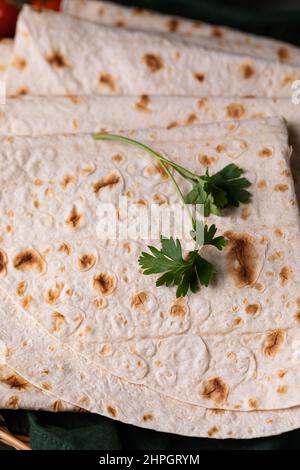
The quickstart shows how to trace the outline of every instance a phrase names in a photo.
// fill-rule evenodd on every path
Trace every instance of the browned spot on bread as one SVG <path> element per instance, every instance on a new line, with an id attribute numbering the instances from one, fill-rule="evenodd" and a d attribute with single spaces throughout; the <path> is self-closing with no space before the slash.
<path id="1" fill-rule="evenodd" d="M 282 46 L 277 49 L 277 55 L 280 61 L 284 61 L 289 59 L 290 58 L 290 54 L 288 49 L 286 47 Z"/>
<path id="2" fill-rule="evenodd" d="M 300 310 L 295 313 L 295 318 L 298 323 L 300 323 Z"/>
<path id="3" fill-rule="evenodd" d="M 148 204 L 147 200 L 143 199 L 138 199 L 136 202 L 137 205 L 144 207 L 148 207 L 149 204 Z"/>
<path id="4" fill-rule="evenodd" d="M 69 185 L 75 182 L 76 182 L 76 176 L 74 175 L 66 175 L 61 182 L 60 185 L 62 189 L 66 189 Z"/>
<path id="5" fill-rule="evenodd" d="M 136 103 L 135 105 L 135 109 L 138 111 L 149 113 L 150 111 L 149 107 L 148 107 L 150 103 L 150 99 L 148 95 L 144 94 L 142 95 L 141 95 L 139 99 Z"/>
<path id="6" fill-rule="evenodd" d="M 122 28 L 126 26 L 126 24 L 123 20 L 120 20 L 116 21 L 114 25 L 116 26 L 114 27 L 117 27 Z"/>
<path id="7" fill-rule="evenodd" d="M 164 66 L 163 63 L 162 59 L 159 54 L 148 53 L 143 56 L 143 60 L 146 65 L 151 73 L 155 73 L 163 69 Z"/>
<path id="8" fill-rule="evenodd" d="M 286 192 L 288 190 L 289 186 L 286 184 L 276 184 L 273 189 L 274 189 L 275 192 Z"/>
<path id="9" fill-rule="evenodd" d="M 294 81 L 298 78 L 296 73 L 289 73 L 282 79 L 281 83 L 283 87 L 288 86 Z"/>
<path id="10" fill-rule="evenodd" d="M 284 266 L 280 271 L 279 275 L 280 281 L 281 286 L 285 286 L 288 282 L 292 275 L 292 271 L 290 267 L 286 266 Z"/>
<path id="11" fill-rule="evenodd" d="M 106 14 L 106 10 L 105 7 L 100 7 L 99 9 L 98 7 L 97 14 L 100 16 L 104 16 Z"/>
<path id="12" fill-rule="evenodd" d="M 0 276 L 4 277 L 7 273 L 7 263 L 8 261 L 6 253 L 1 249 L 0 250 Z"/>
<path id="13" fill-rule="evenodd" d="M 250 62 L 249 62 L 242 64 L 240 67 L 240 73 L 242 77 L 243 78 L 247 80 L 251 79 L 255 76 L 256 72 L 254 67 L 252 63 Z"/>
<path id="14" fill-rule="evenodd" d="M 25 96 L 26 95 L 30 94 L 30 91 L 28 87 L 24 86 L 23 86 L 19 88 L 13 93 L 13 97 Z"/>
<path id="15" fill-rule="evenodd" d="M 251 213 L 250 209 L 248 208 L 250 207 L 245 206 L 242 210 L 241 214 L 241 218 L 244 220 L 246 220 L 250 217 Z"/>
<path id="16" fill-rule="evenodd" d="M 265 189 L 267 187 L 267 183 L 266 180 L 258 180 L 257 185 L 258 188 L 261 189 Z"/>
<path id="17" fill-rule="evenodd" d="M 219 153 L 223 153 L 226 149 L 225 145 L 223 144 L 218 144 L 216 147 L 216 151 Z"/>
<path id="18" fill-rule="evenodd" d="M 44 295 L 44 299 L 46 303 L 51 304 L 51 305 L 57 303 L 61 293 L 64 286 L 64 284 L 62 283 L 56 282 L 54 287 L 51 288 L 45 291 Z"/>
<path id="19" fill-rule="evenodd" d="M 153 420 L 153 415 L 149 413 L 145 414 L 144 414 L 142 418 L 144 422 L 151 421 Z"/>
<path id="20" fill-rule="evenodd" d="M 82 216 L 78 211 L 75 205 L 74 205 L 68 217 L 65 222 L 69 227 L 71 230 L 75 230 L 79 228 L 82 218 Z"/>
<path id="21" fill-rule="evenodd" d="M 81 255 L 78 259 L 78 267 L 79 271 L 84 272 L 89 270 L 95 265 L 96 261 L 96 257 L 92 254 L 83 254 L 85 255 Z"/>
<path id="22" fill-rule="evenodd" d="M 117 154 L 113 156 L 112 159 L 114 162 L 119 163 L 123 162 L 124 161 L 126 157 L 122 154 Z"/>
<path id="23" fill-rule="evenodd" d="M 142 291 L 138 293 L 133 295 L 131 298 L 131 307 L 138 310 L 144 310 L 145 306 L 145 304 L 147 301 L 149 297 L 148 293 L 146 292 Z"/>
<path id="24" fill-rule="evenodd" d="M 192 113 L 186 118 L 185 123 L 187 125 L 191 125 L 197 122 L 198 120 L 198 116 L 194 113 Z"/>
<path id="25" fill-rule="evenodd" d="M 250 408 L 254 409 L 258 409 L 260 404 L 260 401 L 257 399 L 249 399 L 248 402 Z"/>
<path id="26" fill-rule="evenodd" d="M 15 56 L 12 62 L 12 66 L 17 69 L 20 70 L 24 70 L 26 68 L 27 64 L 27 60 L 24 58 L 20 56 Z"/>
<path id="27" fill-rule="evenodd" d="M 171 129 L 176 127 L 178 126 L 178 122 L 174 121 L 171 121 L 166 127 L 167 130 L 171 130 Z"/>
<path id="28" fill-rule="evenodd" d="M 55 50 L 47 55 L 46 58 L 47 61 L 52 67 L 60 69 L 61 68 L 70 68 L 71 66 L 67 60 L 63 55 L 58 49 L 55 49 Z"/>
<path id="29" fill-rule="evenodd" d="M 102 189 L 106 187 L 110 188 L 111 189 L 112 188 L 119 183 L 121 179 L 119 175 L 119 174 L 115 173 L 115 172 L 102 178 L 98 181 L 93 184 L 93 189 L 94 193 L 97 193 Z"/>
<path id="30" fill-rule="evenodd" d="M 286 334 L 285 330 L 276 329 L 268 333 L 264 341 L 263 346 L 263 352 L 265 356 L 270 357 L 274 357 L 280 350 L 286 339 Z"/>
<path id="31" fill-rule="evenodd" d="M 283 395 L 287 394 L 288 390 L 288 386 L 286 385 L 281 385 L 277 387 L 277 393 L 281 395 Z"/>
<path id="32" fill-rule="evenodd" d="M 25 272 L 29 271 L 34 270 L 40 273 L 44 273 L 46 269 L 46 263 L 42 257 L 35 249 L 31 248 L 27 248 L 16 255 L 13 260 L 13 264 L 14 268 L 20 271 Z"/>
<path id="33" fill-rule="evenodd" d="M 100 85 L 102 85 L 110 89 L 112 91 L 110 92 L 115 92 L 117 87 L 116 88 L 116 84 L 113 78 L 109 73 L 104 72 L 102 73 L 101 73 L 99 77 L 99 81 Z"/>
<path id="34" fill-rule="evenodd" d="M 217 27 L 213 27 L 211 31 L 211 36 L 218 38 L 222 38 L 224 33 L 223 34 L 223 30 Z"/>
<path id="35" fill-rule="evenodd" d="M 225 410 L 221 409 L 216 409 L 212 408 L 211 410 L 210 408 L 210 412 L 213 414 L 217 415 L 221 415 L 225 414 Z"/>
<path id="36" fill-rule="evenodd" d="M 116 287 L 116 281 L 114 277 L 106 273 L 103 272 L 93 277 L 93 286 L 97 291 L 103 295 L 109 295 L 113 292 Z"/>
<path id="37" fill-rule="evenodd" d="M 52 312 L 52 327 L 51 331 L 52 333 L 56 333 L 60 331 L 62 326 L 66 321 L 64 315 L 57 311 L 53 311 L 55 312 Z"/>
<path id="38" fill-rule="evenodd" d="M 167 173 L 164 168 L 159 164 L 161 163 L 156 163 L 158 164 L 151 165 L 147 168 L 147 172 L 148 176 L 154 176 L 159 175 L 163 180 L 167 180 L 169 178 Z"/>
<path id="39" fill-rule="evenodd" d="M 0 379 L 0 382 L 6 385 L 11 389 L 15 389 L 21 391 L 26 390 L 31 387 L 30 383 L 26 380 L 20 376 L 16 374 L 13 374 L 6 378 L 4 378 Z"/>
<path id="40" fill-rule="evenodd" d="M 173 32 L 179 31 L 178 30 L 180 25 L 180 21 L 176 18 L 172 18 L 168 20 L 167 20 L 166 24 L 168 31 Z"/>
<path id="41" fill-rule="evenodd" d="M 41 382 L 41 387 L 45 390 L 49 391 L 53 389 L 52 388 L 51 384 L 47 383 L 48 382 L 43 382 L 42 384 Z"/>
<path id="42" fill-rule="evenodd" d="M 184 299 L 180 298 L 178 299 L 177 299 L 171 307 L 169 313 L 171 316 L 176 317 L 184 317 L 187 313 L 188 310 L 186 305 Z"/>
<path id="43" fill-rule="evenodd" d="M 25 294 L 27 287 L 27 282 L 25 281 L 20 281 L 16 289 L 16 294 L 21 297 L 22 296 Z"/>
<path id="44" fill-rule="evenodd" d="M 113 417 L 114 419 L 118 414 L 118 413 L 117 409 L 110 405 L 108 405 L 107 404 L 106 409 L 109 415 Z"/>
<path id="45" fill-rule="evenodd" d="M 82 167 L 80 170 L 80 174 L 83 176 L 89 176 L 95 172 L 96 170 L 96 169 L 95 165 L 89 165 Z"/>
<path id="46" fill-rule="evenodd" d="M 38 178 L 34 180 L 34 185 L 39 187 L 43 185 L 44 184 L 42 180 Z"/>
<path id="47" fill-rule="evenodd" d="M 24 309 L 28 309 L 33 299 L 31 295 L 26 295 L 28 296 L 23 297 L 21 304 Z"/>
<path id="48" fill-rule="evenodd" d="M 280 238 L 284 237 L 284 233 L 282 229 L 278 228 L 277 227 L 274 231 L 274 234 L 279 238 Z"/>
<path id="49" fill-rule="evenodd" d="M 205 78 L 205 74 L 200 72 L 195 72 L 194 75 L 195 79 L 199 82 L 201 83 L 204 82 Z"/>
<path id="50" fill-rule="evenodd" d="M 165 195 L 160 193 L 155 193 L 153 197 L 154 202 L 160 205 L 168 204 L 168 199 Z"/>
<path id="51" fill-rule="evenodd" d="M 271 253 L 268 257 L 268 260 L 272 262 L 276 261 L 283 258 L 284 254 L 283 251 L 279 250 L 275 250 L 275 251 Z"/>
<path id="52" fill-rule="evenodd" d="M 74 104 L 80 104 L 81 102 L 81 98 L 79 96 L 71 94 L 67 95 L 64 97 L 69 100 Z"/>
<path id="53" fill-rule="evenodd" d="M 101 355 L 106 356 L 110 354 L 112 349 L 110 344 L 109 343 L 105 343 L 107 344 L 104 344 L 100 347 L 100 351 L 99 351 Z"/>
<path id="54" fill-rule="evenodd" d="M 229 387 L 228 386 L 221 377 L 215 377 L 209 379 L 205 381 L 202 393 L 203 398 L 211 400 L 217 405 L 224 403 L 227 399 L 229 391 Z"/>
<path id="55" fill-rule="evenodd" d="M 59 246 L 58 251 L 65 254 L 69 256 L 71 254 L 72 248 L 70 244 L 67 243 L 63 243 Z"/>
<path id="56" fill-rule="evenodd" d="M 282 378 L 286 375 L 287 371 L 283 369 L 279 369 L 281 370 L 278 370 L 277 374 L 278 378 Z"/>
<path id="57" fill-rule="evenodd" d="M 258 253 L 255 246 L 254 239 L 246 233 L 225 232 L 224 236 L 229 240 L 227 252 L 227 268 L 237 288 L 254 285 L 258 274 L 257 270 L 258 258 Z"/>
<path id="58" fill-rule="evenodd" d="M 218 433 L 220 431 L 220 427 L 218 426 L 213 426 L 213 427 L 209 429 L 207 433 L 209 437 L 211 437 Z"/>
<path id="59" fill-rule="evenodd" d="M 282 170 L 281 175 L 287 177 L 291 176 L 291 172 L 287 169 L 283 169 L 285 170 Z"/>
<path id="60" fill-rule="evenodd" d="M 258 304 L 251 304 L 247 305 L 247 306 L 245 310 L 247 314 L 254 316 L 260 313 L 261 311 L 261 305 L 257 303 Z"/>
<path id="61" fill-rule="evenodd" d="M 205 110 L 205 112 L 208 108 L 208 103 L 209 101 L 207 97 L 202 97 L 204 98 L 200 98 L 197 102 L 197 106 L 198 104 L 199 109 Z"/>
<path id="62" fill-rule="evenodd" d="M 16 409 L 18 409 L 20 404 L 20 398 L 19 398 L 16 396 L 11 396 L 7 401 L 5 404 L 7 408 Z"/>
<path id="63" fill-rule="evenodd" d="M 245 109 L 243 105 L 239 103 L 230 103 L 226 108 L 226 112 L 228 117 L 235 119 L 239 119 L 243 117 L 245 113 Z"/>
<path id="64" fill-rule="evenodd" d="M 265 147 L 261 149 L 257 153 L 259 157 L 264 158 L 268 158 L 272 156 L 273 154 L 273 150 L 271 148 Z"/>
<path id="65" fill-rule="evenodd" d="M 54 412 L 62 412 L 64 409 L 63 402 L 60 400 L 56 400 L 52 405 L 52 407 L 51 407 Z"/>

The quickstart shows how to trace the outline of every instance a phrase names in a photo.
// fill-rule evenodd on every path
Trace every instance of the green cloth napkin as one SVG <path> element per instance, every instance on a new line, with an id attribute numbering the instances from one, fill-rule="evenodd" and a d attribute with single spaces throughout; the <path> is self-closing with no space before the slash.
<path id="1" fill-rule="evenodd" d="M 249 440 L 230 440 L 220 441 L 216 440 L 184 437 L 150 431 L 123 424 L 97 415 L 78 413 L 57 413 L 14 411 L 1 411 L 7 425 L 12 432 L 18 434 L 30 434 L 32 448 L 36 450 L 142 450 L 146 451 L 155 450 L 171 451 L 190 450 L 251 450 L 300 449 L 300 430 L 273 437 Z M 273 2 L 268 1 L 256 3 L 259 10 L 253 8 L 253 2 L 249 2 L 249 9 L 245 8 L 245 0 L 227 2 L 215 0 L 137 0 L 133 2 L 119 0 L 120 3 L 154 9 L 171 14 L 177 14 L 213 23 L 226 25 L 254 33 L 267 35 L 293 43 L 300 46 L 300 9 L 294 11 L 288 10 L 281 11 Z M 271 7 L 263 9 L 263 5 Z"/>

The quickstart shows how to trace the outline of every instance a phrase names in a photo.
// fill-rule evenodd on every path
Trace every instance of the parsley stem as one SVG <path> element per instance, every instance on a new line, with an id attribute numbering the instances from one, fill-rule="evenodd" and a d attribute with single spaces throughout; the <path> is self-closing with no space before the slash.
<path id="1" fill-rule="evenodd" d="M 169 165 L 175 169 L 179 174 L 185 178 L 190 179 L 188 180 L 198 181 L 197 175 L 193 173 L 157 152 L 150 147 L 142 143 L 130 138 L 116 134 L 101 133 L 103 134 L 96 134 L 92 136 L 96 140 L 111 140 L 123 142 L 133 145 L 138 148 L 140 148 L 152 155 L 155 159 L 159 161 L 160 163 L 163 162 Z"/>
<path id="2" fill-rule="evenodd" d="M 145 151 L 154 157 L 158 161 L 165 171 L 169 176 L 177 192 L 192 223 L 193 228 L 195 222 L 191 212 L 188 206 L 185 201 L 185 198 L 180 188 L 173 175 L 169 169 L 167 165 L 171 166 L 180 173 L 184 178 L 187 174 L 195 176 L 192 173 L 163 156 L 151 148 L 144 144 L 133 139 L 123 136 L 115 134 L 108 134 L 104 133 L 102 134 L 97 134 L 92 137 L 96 140 L 111 140 L 123 142 L 130 144 Z"/>

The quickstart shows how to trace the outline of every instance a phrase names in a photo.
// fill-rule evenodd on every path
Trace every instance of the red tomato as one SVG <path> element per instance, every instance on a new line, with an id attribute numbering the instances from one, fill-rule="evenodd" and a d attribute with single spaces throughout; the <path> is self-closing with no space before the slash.
<path id="1" fill-rule="evenodd" d="M 0 37 L 12 37 L 14 36 L 17 19 L 19 11 L 17 7 L 10 3 L 6 0 L 0 0 Z"/>
<path id="2" fill-rule="evenodd" d="M 60 6 L 61 0 L 31 0 L 30 3 L 32 5 L 39 8 L 44 8 L 53 10 L 58 11 L 60 10 Z"/>

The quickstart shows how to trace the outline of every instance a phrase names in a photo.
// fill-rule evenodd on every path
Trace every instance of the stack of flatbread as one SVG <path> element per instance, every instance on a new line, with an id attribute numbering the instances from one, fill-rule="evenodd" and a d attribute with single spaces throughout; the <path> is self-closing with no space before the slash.
<path id="1" fill-rule="evenodd" d="M 300 108 L 292 102 L 292 83 L 300 77 L 300 50 L 296 47 L 223 28 L 95 1 L 64 0 L 61 14 L 24 8 L 20 14 L 14 46 L 0 44 L 0 62 L 9 98 L 0 110 L 1 225 L 0 238 L 0 407 L 61 411 L 82 409 L 146 428 L 192 436 L 219 438 L 249 438 L 277 434 L 300 427 L 300 240 L 298 200 L 300 196 Z M 143 276 L 136 260 L 150 242 L 142 238 L 99 238 L 100 215 L 97 208 L 102 202 L 116 205 L 121 195 L 128 205 L 146 213 L 153 202 L 165 209 L 179 201 L 166 173 L 142 150 L 122 142 L 94 141 L 93 132 L 113 132 L 136 139 L 200 175 L 208 169 L 213 173 L 232 162 L 242 167 L 251 184 L 252 202 L 211 220 L 230 241 L 222 253 L 208 249 L 206 255 L 219 271 L 211 286 L 178 299 L 174 288 L 156 287 L 153 276 Z M 126 222 L 126 215 L 118 211 L 118 222 Z"/>

